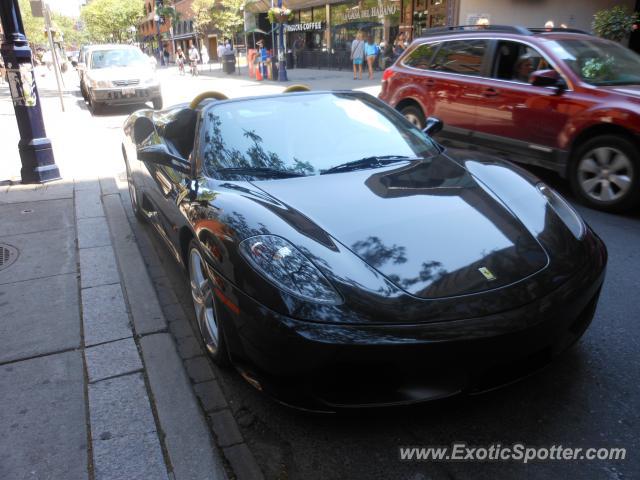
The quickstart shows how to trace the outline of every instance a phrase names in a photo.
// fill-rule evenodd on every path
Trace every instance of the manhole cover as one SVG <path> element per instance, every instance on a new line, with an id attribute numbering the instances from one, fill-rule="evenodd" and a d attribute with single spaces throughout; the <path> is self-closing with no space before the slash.
<path id="1" fill-rule="evenodd" d="M 18 257 L 18 250 L 12 246 L 4 244 L 0 244 L 0 271 L 8 267 L 15 262 Z"/>

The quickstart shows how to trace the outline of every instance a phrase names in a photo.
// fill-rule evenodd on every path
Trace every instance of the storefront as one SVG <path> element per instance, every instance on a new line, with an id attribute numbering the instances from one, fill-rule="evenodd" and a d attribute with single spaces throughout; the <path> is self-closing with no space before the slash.
<path id="1" fill-rule="evenodd" d="M 412 39 L 414 30 L 420 31 L 431 26 L 445 25 L 450 18 L 448 5 L 455 0 L 363 0 L 328 4 L 324 2 L 293 11 L 293 18 L 285 27 L 287 57 L 290 68 L 350 68 L 351 63 L 350 54 L 351 44 L 359 31 L 366 39 L 370 39 L 378 45 L 382 51 L 400 39 L 407 42 Z M 267 21 L 264 11 L 268 9 L 268 2 L 259 0 L 248 4 L 248 9 L 257 13 L 256 23 L 265 31 L 271 31 L 272 27 Z M 265 44 L 270 48 L 273 40 L 267 37 Z"/>
<path id="2" fill-rule="evenodd" d="M 366 37 L 370 36 L 383 52 L 394 44 L 407 44 L 430 28 L 448 25 L 473 25 L 480 19 L 496 24 L 535 26 L 541 27 L 550 19 L 558 26 L 564 25 L 589 31 L 594 12 L 619 4 L 626 5 L 632 10 L 637 0 L 369 0 L 329 3 L 325 0 L 290 0 L 284 4 L 294 11 L 294 17 L 287 26 L 286 43 L 288 63 L 298 67 L 327 68 L 350 68 L 350 45 L 359 31 Z M 258 25 L 264 30 L 271 33 L 272 27 L 265 17 L 270 5 L 270 0 L 249 0 L 245 9 L 259 17 Z M 272 41 L 270 33 L 265 43 L 271 47 Z"/>

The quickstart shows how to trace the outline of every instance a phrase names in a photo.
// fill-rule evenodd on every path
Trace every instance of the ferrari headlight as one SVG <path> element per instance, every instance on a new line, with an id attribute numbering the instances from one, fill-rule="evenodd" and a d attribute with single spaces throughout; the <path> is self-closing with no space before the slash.
<path id="1" fill-rule="evenodd" d="M 342 299 L 318 268 L 296 248 L 283 238 L 272 235 L 258 235 L 244 240 L 239 245 L 239 250 L 241 254 L 249 263 L 255 269 L 270 282 L 277 287 L 297 297 L 310 302 L 335 305 L 341 303 Z"/>
<path id="2" fill-rule="evenodd" d="M 537 188 L 547 200 L 549 204 L 555 212 L 562 220 L 577 239 L 581 239 L 585 233 L 586 229 L 584 222 L 580 216 L 559 194 L 542 182 L 541 182 L 536 185 Z"/>

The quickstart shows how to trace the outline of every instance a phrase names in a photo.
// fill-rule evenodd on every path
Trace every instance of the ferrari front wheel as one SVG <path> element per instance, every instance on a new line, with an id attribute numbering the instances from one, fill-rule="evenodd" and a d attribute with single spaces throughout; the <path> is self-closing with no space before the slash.
<path id="1" fill-rule="evenodd" d="M 188 264 L 191 295 L 197 323 L 206 348 L 213 361 L 219 365 L 224 366 L 230 363 L 221 324 L 217 318 L 214 297 L 214 287 L 209 277 L 208 269 L 195 240 L 192 240 L 189 247 L 189 253 Z"/>

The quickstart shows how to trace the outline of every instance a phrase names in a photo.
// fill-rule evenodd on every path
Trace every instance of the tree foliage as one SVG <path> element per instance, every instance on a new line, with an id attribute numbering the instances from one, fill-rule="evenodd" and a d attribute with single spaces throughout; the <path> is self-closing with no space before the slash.
<path id="1" fill-rule="evenodd" d="M 244 19 L 242 15 L 242 7 L 245 0 L 220 0 L 215 6 L 211 12 L 212 22 L 213 25 L 223 36 L 232 38 L 234 34 L 240 31 L 244 23 Z"/>
<path id="2" fill-rule="evenodd" d="M 215 4 L 215 0 L 194 0 L 191 6 L 193 17 L 192 19 L 194 32 L 198 38 L 204 38 L 206 30 L 212 23 L 212 12 Z"/>
<path id="3" fill-rule="evenodd" d="M 78 28 L 78 23 L 76 19 L 52 12 L 52 28 L 54 32 L 59 32 L 54 35 L 54 40 L 59 41 L 63 39 L 66 48 L 74 46 L 78 46 L 88 41 L 88 36 L 86 31 Z M 45 32 L 44 21 L 43 17 L 34 17 L 31 12 L 29 0 L 19 0 L 19 6 L 27 39 L 32 45 L 43 46 L 48 44 L 48 40 Z"/>
<path id="4" fill-rule="evenodd" d="M 634 24 L 639 21 L 639 15 L 636 13 L 630 13 L 627 9 L 620 6 L 612 7 L 614 8 L 598 11 L 594 16 L 592 27 L 597 36 L 616 41 L 622 41 L 625 37 L 631 33 Z"/>
<path id="5" fill-rule="evenodd" d="M 43 18 L 34 17 L 31 13 L 31 8 L 28 0 L 19 0 L 19 6 L 25 32 L 27 39 L 31 44 L 40 45 L 46 43 L 46 38 L 44 32 L 44 22 Z"/>
<path id="6" fill-rule="evenodd" d="M 138 24 L 144 14 L 144 0 L 93 0 L 82 9 L 81 17 L 85 24 L 92 41 L 110 41 L 121 42 L 129 37 L 128 29 Z"/>

